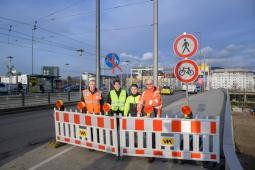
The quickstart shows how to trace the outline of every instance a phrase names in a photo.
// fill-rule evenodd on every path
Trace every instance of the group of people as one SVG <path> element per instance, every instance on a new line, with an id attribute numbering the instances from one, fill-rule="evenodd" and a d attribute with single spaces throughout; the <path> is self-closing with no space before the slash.
<path id="1" fill-rule="evenodd" d="M 109 92 L 106 102 L 104 102 L 103 96 L 101 91 L 96 88 L 96 84 L 95 80 L 90 80 L 88 85 L 88 89 L 83 90 L 81 99 L 86 105 L 84 112 L 88 113 L 95 114 L 103 113 L 103 104 L 108 103 L 110 106 L 110 110 L 107 114 L 111 116 L 115 114 L 119 115 L 120 113 L 124 116 L 141 116 L 156 117 L 160 117 L 162 112 L 162 101 L 159 89 L 155 87 L 152 80 L 146 80 L 146 89 L 140 95 L 138 92 L 138 88 L 137 84 L 132 84 L 130 87 L 130 94 L 128 95 L 127 91 L 121 88 L 121 84 L 119 80 L 114 80 L 113 85 L 114 89 Z M 146 111 L 146 108 L 151 108 L 151 112 Z"/>
<path id="2" fill-rule="evenodd" d="M 155 87 L 152 80 L 146 80 L 146 89 L 140 95 L 138 92 L 138 88 L 137 84 L 132 84 L 130 87 L 130 94 L 128 95 L 127 91 L 121 88 L 121 84 L 119 80 L 114 80 L 113 85 L 114 89 L 110 91 L 105 102 L 104 102 L 102 94 L 100 90 L 96 88 L 96 84 L 95 80 L 90 80 L 87 89 L 83 90 L 81 99 L 85 104 L 86 107 L 84 108 L 83 112 L 90 114 L 97 114 L 101 113 L 106 114 L 110 116 L 122 114 L 122 116 L 132 116 L 134 117 L 139 116 L 156 117 L 160 117 L 162 112 L 162 100 L 159 89 Z M 103 111 L 103 105 L 106 104 L 111 107 L 110 108 L 109 112 L 105 113 Z M 155 145 L 155 134 L 152 134 L 152 145 L 156 146 Z M 148 162 L 153 162 L 155 158 L 148 158 Z M 117 118 L 117 128 L 119 128 L 119 122 Z"/>

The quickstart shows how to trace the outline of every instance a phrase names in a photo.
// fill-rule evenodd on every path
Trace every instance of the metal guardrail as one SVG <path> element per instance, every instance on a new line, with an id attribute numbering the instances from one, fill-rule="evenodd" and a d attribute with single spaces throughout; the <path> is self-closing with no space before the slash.
<path id="1" fill-rule="evenodd" d="M 64 103 L 71 102 L 75 102 L 80 100 L 80 92 L 68 92 L 64 93 L 48 93 L 40 94 L 42 93 L 25 95 L 24 94 L 16 95 L 14 95 L 0 96 L 0 110 L 6 109 L 10 109 L 26 107 L 39 106 L 54 104 L 56 100 L 60 99 L 63 100 Z"/>
<path id="2" fill-rule="evenodd" d="M 236 154 L 235 150 L 235 146 L 233 132 L 232 114 L 231 111 L 230 97 L 228 93 L 227 95 L 227 98 L 225 110 L 224 119 L 224 123 L 223 142 L 223 150 L 225 157 L 225 169 L 236 170 L 241 170 L 243 169 Z"/>

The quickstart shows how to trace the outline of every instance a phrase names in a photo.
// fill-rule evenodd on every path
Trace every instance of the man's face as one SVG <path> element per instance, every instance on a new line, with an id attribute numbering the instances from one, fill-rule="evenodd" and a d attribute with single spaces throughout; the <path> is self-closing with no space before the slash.
<path id="1" fill-rule="evenodd" d="M 136 87 L 131 87 L 131 92 L 133 95 L 137 94 L 138 90 Z"/>
<path id="2" fill-rule="evenodd" d="M 149 79 L 146 83 L 147 90 L 148 89 L 152 89 L 153 87 L 153 82 L 150 80 Z"/>
<path id="3" fill-rule="evenodd" d="M 89 82 L 89 87 L 90 91 L 93 91 L 91 92 L 95 91 L 95 88 L 96 86 L 94 81 L 90 81 L 92 82 Z"/>
<path id="4" fill-rule="evenodd" d="M 119 91 L 120 89 L 120 83 L 119 82 L 115 82 L 114 87 L 115 90 Z"/>

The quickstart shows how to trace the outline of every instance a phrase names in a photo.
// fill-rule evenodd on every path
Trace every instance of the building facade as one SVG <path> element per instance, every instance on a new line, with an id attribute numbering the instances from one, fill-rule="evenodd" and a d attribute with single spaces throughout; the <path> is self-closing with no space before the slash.
<path id="1" fill-rule="evenodd" d="M 210 87 L 214 89 L 221 88 L 223 88 L 231 90 L 238 90 L 255 91 L 254 87 L 255 85 L 254 72 L 246 69 L 215 69 L 211 71 L 211 74 L 209 82 L 208 82 Z"/>
<path id="2" fill-rule="evenodd" d="M 45 76 L 54 76 L 59 77 L 59 67 L 57 66 L 43 66 L 42 69 L 42 74 Z"/>

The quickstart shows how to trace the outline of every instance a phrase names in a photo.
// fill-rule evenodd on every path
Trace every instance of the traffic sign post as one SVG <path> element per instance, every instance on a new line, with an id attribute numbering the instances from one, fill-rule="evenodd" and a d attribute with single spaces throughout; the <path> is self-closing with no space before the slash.
<path id="1" fill-rule="evenodd" d="M 184 83 L 190 83 L 194 82 L 197 78 L 198 76 L 198 72 L 199 70 L 197 65 L 193 60 L 185 59 L 187 60 L 182 60 L 177 63 L 175 67 L 174 72 L 175 75 L 178 80 Z"/>
<path id="2" fill-rule="evenodd" d="M 118 55 L 114 53 L 109 53 L 105 58 L 105 62 L 108 67 L 112 68 L 112 72 L 114 75 L 115 69 L 116 68 L 118 68 L 122 73 L 122 69 L 119 65 L 120 63 L 120 59 Z"/>
<path id="3" fill-rule="evenodd" d="M 175 77 L 180 81 L 184 83 L 186 83 L 186 91 L 187 105 L 189 105 L 188 90 L 188 83 L 192 83 L 193 82 L 197 79 L 198 75 L 198 71 L 199 71 L 197 64 L 192 60 L 186 59 L 187 60 L 182 60 L 177 63 L 174 70 Z"/>
<path id="4" fill-rule="evenodd" d="M 196 54 L 196 53 L 198 49 L 198 41 L 194 35 L 190 34 L 188 34 L 184 33 L 176 38 L 174 42 L 173 47 L 174 53 L 178 56 L 182 58 L 188 58 Z"/>
<path id="5" fill-rule="evenodd" d="M 174 70 L 175 77 L 180 81 L 186 84 L 186 91 L 187 105 L 189 105 L 188 92 L 188 83 L 190 83 L 196 80 L 198 76 L 198 67 L 197 65 L 194 61 L 186 59 L 190 57 L 191 57 L 196 54 L 196 53 L 198 49 L 198 41 L 195 36 L 191 34 L 183 33 L 182 35 L 178 36 L 175 40 L 173 44 L 173 50 L 175 54 L 179 57 L 184 59 L 177 63 Z"/>

